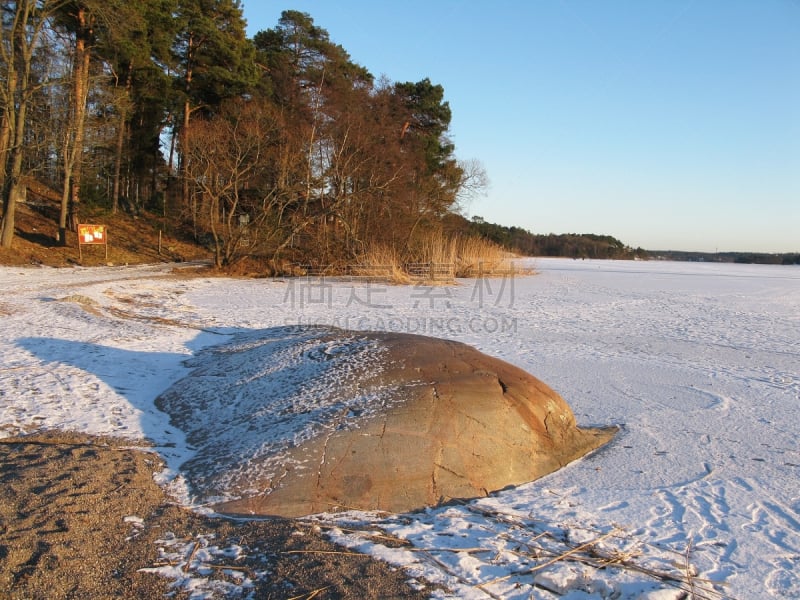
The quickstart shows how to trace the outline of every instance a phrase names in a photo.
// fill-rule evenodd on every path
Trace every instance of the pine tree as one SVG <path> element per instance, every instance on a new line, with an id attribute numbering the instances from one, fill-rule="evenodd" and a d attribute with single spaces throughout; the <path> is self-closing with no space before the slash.
<path id="1" fill-rule="evenodd" d="M 189 181 L 186 175 L 186 151 L 189 147 L 190 120 L 193 113 L 199 110 L 209 114 L 219 107 L 223 100 L 239 96 L 250 90 L 256 81 L 253 44 L 246 36 L 246 23 L 238 0 L 178 0 L 178 18 L 180 30 L 173 49 L 179 71 L 176 83 L 182 94 L 182 122 L 180 126 L 180 174 L 182 181 L 182 199 L 185 207 L 189 205 Z"/>

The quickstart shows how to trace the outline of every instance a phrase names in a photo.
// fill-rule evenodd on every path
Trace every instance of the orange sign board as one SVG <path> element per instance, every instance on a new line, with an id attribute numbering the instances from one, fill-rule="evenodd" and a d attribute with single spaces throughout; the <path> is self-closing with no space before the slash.
<path id="1" fill-rule="evenodd" d="M 106 227 L 103 225 L 80 224 L 78 227 L 78 232 L 79 244 L 106 244 Z"/>
<path id="2" fill-rule="evenodd" d="M 91 224 L 78 224 L 78 237 L 79 257 L 82 261 L 82 246 L 87 244 L 96 245 L 104 245 L 106 258 L 108 260 L 108 231 L 105 225 Z"/>

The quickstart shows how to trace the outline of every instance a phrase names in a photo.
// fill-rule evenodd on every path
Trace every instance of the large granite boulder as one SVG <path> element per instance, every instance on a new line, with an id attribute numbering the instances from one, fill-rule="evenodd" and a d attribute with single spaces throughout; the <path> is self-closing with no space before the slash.
<path id="1" fill-rule="evenodd" d="M 158 403 L 186 433 L 197 454 L 181 468 L 196 501 L 224 513 L 294 516 L 344 509 L 407 511 L 458 499 L 471 498 L 542 477 L 610 441 L 617 429 L 578 429 L 571 409 L 555 391 L 523 370 L 457 342 L 408 334 L 347 332 L 330 328 L 278 328 L 240 335 L 232 342 L 205 352 L 193 359 L 194 372 L 160 397 Z"/>

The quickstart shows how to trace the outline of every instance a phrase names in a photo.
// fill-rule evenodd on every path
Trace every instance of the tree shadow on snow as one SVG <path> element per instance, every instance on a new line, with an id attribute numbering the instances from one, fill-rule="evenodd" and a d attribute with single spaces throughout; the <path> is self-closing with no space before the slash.
<path id="1" fill-rule="evenodd" d="M 96 343 L 41 337 L 18 338 L 17 344 L 57 371 L 59 364 L 77 368 L 102 380 L 136 410 L 141 411 L 140 426 L 145 438 L 160 446 L 170 447 L 183 435 L 166 423 L 174 416 L 163 412 L 155 405 L 158 397 L 187 377 L 196 369 L 198 359 L 207 353 L 212 353 L 229 344 L 258 340 L 277 340 L 319 334 L 320 328 L 314 327 L 283 326 L 260 329 L 222 329 L 202 332 L 185 344 L 188 353 L 136 351 Z M 61 381 L 65 394 L 82 394 L 98 396 L 103 393 L 94 388 L 91 381 L 64 379 L 63 374 L 55 374 Z M 87 411 L 95 400 L 89 398 L 85 403 Z M 90 389 L 80 389 L 87 385 Z M 124 436 L 125 430 L 118 433 Z"/>
<path id="2" fill-rule="evenodd" d="M 160 394 L 187 375 L 185 363 L 206 348 L 226 343 L 238 330 L 213 332 L 202 332 L 184 345 L 190 353 L 136 351 L 94 343 L 42 337 L 21 338 L 15 343 L 45 363 L 45 368 L 51 365 L 55 374 L 61 365 L 77 368 L 100 379 L 116 392 L 135 409 L 141 412 L 140 426 L 145 437 L 159 445 L 171 446 L 175 432 L 166 427 L 167 415 L 157 409 L 155 401 Z M 95 395 L 99 397 L 102 392 L 97 390 L 91 381 L 66 379 L 60 374 L 55 375 L 62 380 L 63 394 Z M 88 397 L 85 405 L 89 411 L 94 400 Z M 91 415 L 87 415 L 87 420 L 91 420 Z"/>

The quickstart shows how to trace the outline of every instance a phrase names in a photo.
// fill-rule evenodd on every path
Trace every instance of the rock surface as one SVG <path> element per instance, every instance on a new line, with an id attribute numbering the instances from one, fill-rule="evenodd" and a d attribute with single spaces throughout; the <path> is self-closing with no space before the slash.
<path id="1" fill-rule="evenodd" d="M 459 342 L 406 334 L 384 333 L 347 333 L 327 327 L 288 331 L 282 329 L 248 333 L 249 338 L 215 350 L 215 355 L 201 360 L 193 375 L 163 396 L 160 402 L 198 448 L 198 455 L 184 466 L 189 486 L 218 512 L 229 513 L 294 516 L 345 509 L 403 512 L 449 501 L 483 496 L 505 487 L 529 482 L 557 469 L 610 441 L 617 429 L 579 429 L 568 405 L 555 391 L 525 371 Z M 220 406 L 219 397 L 241 400 L 235 405 L 225 404 L 234 415 L 226 425 L 238 432 L 227 456 L 214 436 L 199 431 L 197 411 Z M 247 364 L 251 373 L 235 377 L 219 377 Z M 262 442 L 233 443 L 251 436 Z M 218 399 L 197 399 L 201 391 Z M 271 360 L 279 366 L 266 367 Z M 215 373 L 218 380 L 209 386 Z"/>

